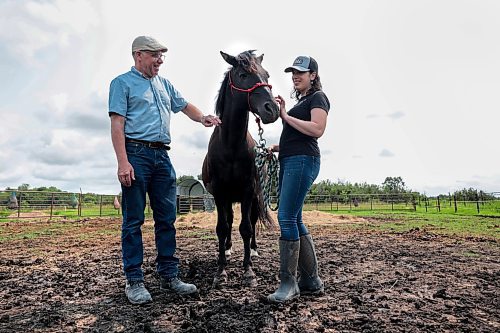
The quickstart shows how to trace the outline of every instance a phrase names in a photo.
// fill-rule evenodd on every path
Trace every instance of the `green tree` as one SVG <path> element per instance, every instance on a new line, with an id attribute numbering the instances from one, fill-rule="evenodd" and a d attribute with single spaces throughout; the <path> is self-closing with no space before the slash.
<path id="1" fill-rule="evenodd" d="M 386 177 L 385 181 L 382 183 L 382 187 L 385 193 L 403 193 L 407 192 L 406 186 L 405 183 L 402 178 L 402 177 L 397 176 L 399 177 Z"/>
<path id="2" fill-rule="evenodd" d="M 178 177 L 176 181 L 176 184 L 179 184 L 185 180 L 190 179 L 195 179 L 194 176 L 188 175 L 183 175 L 179 177 Z"/>
<path id="3" fill-rule="evenodd" d="M 18 186 L 18 190 L 21 191 L 28 191 L 30 186 L 29 184 L 21 184 L 23 185 Z"/>

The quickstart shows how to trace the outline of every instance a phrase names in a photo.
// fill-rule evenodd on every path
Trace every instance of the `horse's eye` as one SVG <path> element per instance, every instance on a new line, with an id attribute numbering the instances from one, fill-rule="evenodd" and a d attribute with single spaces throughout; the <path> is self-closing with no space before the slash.
<path id="1" fill-rule="evenodd" d="M 243 72 L 239 74 L 240 79 L 246 79 L 247 77 L 247 73 Z"/>

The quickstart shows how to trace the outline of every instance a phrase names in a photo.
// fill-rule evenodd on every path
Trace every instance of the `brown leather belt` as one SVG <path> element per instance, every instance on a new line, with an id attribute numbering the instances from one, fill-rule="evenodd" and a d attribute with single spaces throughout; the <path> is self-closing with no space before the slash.
<path id="1" fill-rule="evenodd" d="M 164 143 L 160 142 L 152 142 L 141 140 L 126 138 L 126 142 L 137 143 L 146 146 L 150 148 L 159 149 L 163 149 L 170 150 L 170 146 Z"/>

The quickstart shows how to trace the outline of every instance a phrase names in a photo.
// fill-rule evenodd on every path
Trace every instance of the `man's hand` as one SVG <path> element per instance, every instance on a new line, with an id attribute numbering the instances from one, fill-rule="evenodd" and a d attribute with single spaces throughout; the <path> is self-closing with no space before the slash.
<path id="1" fill-rule="evenodd" d="M 126 163 L 118 165 L 118 173 L 117 171 L 118 178 L 121 184 L 127 187 L 130 187 L 132 183 L 132 180 L 135 180 L 135 177 L 134 170 L 131 164 L 127 161 Z"/>
<path id="2" fill-rule="evenodd" d="M 219 117 L 212 115 L 205 115 L 201 117 L 200 122 L 206 127 L 217 126 L 221 124 L 221 119 L 220 121 Z"/>

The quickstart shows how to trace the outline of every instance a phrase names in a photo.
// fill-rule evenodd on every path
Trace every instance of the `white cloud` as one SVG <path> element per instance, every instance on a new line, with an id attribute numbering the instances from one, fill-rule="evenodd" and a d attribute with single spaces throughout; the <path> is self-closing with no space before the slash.
<path id="1" fill-rule="evenodd" d="M 382 149 L 382 150 L 379 154 L 379 156 L 384 157 L 394 157 L 394 154 L 390 151 L 387 149 Z"/>
<path id="2" fill-rule="evenodd" d="M 76 36 L 83 36 L 91 26 L 95 26 L 98 22 L 98 14 L 93 7 L 92 2 L 81 0 L 70 1 L 66 0 L 57 0 L 55 1 L 6 1 L 0 4 L 0 39 L 8 45 L 7 51 L 14 57 L 32 64 L 43 65 L 42 61 L 36 58 L 37 52 L 53 46 L 53 52 L 57 52 L 59 47 L 68 47 L 72 38 Z"/>
<path id="3" fill-rule="evenodd" d="M 390 114 L 388 114 L 388 117 L 393 119 L 396 120 L 401 118 L 405 116 L 405 113 L 401 111 L 398 111 Z"/>
<path id="4" fill-rule="evenodd" d="M 500 104 L 496 94 L 500 89 L 500 44 L 496 42 L 500 24 L 500 2 L 485 0 L 474 4 L 466 1 L 355 1 L 310 2 L 315 11 L 313 31 L 291 29 L 299 1 L 255 2 L 244 8 L 228 0 L 217 2 L 217 11 L 209 1 L 187 2 L 142 1 L 146 15 L 137 13 L 137 1 L 55 0 L 51 1 L 5 0 L 0 3 L 0 69 L 7 79 L 0 83 L 2 131 L 0 135 L 0 158 L 9 162 L 0 164 L 0 188 L 26 183 L 36 186 L 57 186 L 63 189 L 113 193 L 120 192 L 116 177 L 116 162 L 110 139 L 107 100 L 109 81 L 132 66 L 130 44 L 135 36 L 145 34 L 164 40 L 170 48 L 160 74 L 169 78 L 188 100 L 207 113 L 213 113 L 216 94 L 228 65 L 219 54 L 221 50 L 234 55 L 249 48 L 265 54 L 263 66 L 269 71 L 274 94 L 285 97 L 288 110 L 295 102 L 290 98 L 291 76 L 282 72 L 298 54 L 309 54 L 318 59 L 323 86 L 332 104 L 325 135 L 319 139 L 322 156 L 322 166 L 318 180 L 325 179 L 381 184 L 386 176 L 402 176 L 409 187 L 430 193 L 471 186 L 500 191 L 500 148 L 496 146 Z M 171 157 L 178 174 L 198 175 L 211 131 L 179 114 L 173 117 Z M 264 125 L 264 137 L 268 144 L 278 142 L 282 124 Z M 258 139 L 255 121 L 250 117 L 249 131 Z M 186 17 L 195 22 L 194 29 L 184 29 Z M 253 18 L 249 26 L 242 24 L 246 16 Z M 247 16 L 231 15 L 242 9 Z"/>

